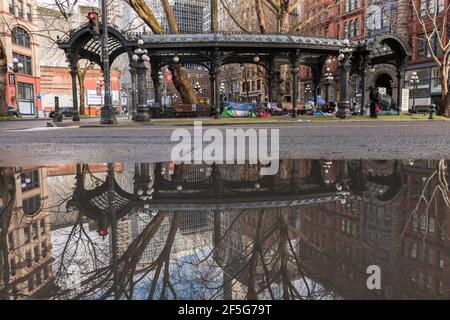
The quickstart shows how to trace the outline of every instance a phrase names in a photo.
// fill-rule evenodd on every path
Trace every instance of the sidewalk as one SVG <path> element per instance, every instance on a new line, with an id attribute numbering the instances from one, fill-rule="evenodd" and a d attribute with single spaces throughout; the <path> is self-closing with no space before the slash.
<path id="1" fill-rule="evenodd" d="M 367 116 L 354 116 L 345 120 L 330 116 L 326 117 L 300 116 L 296 118 L 288 116 L 284 116 L 264 118 L 228 118 L 216 119 L 208 117 L 182 118 L 160 118 L 154 119 L 144 122 L 136 122 L 127 118 L 118 118 L 118 124 L 110 125 L 104 125 L 100 124 L 100 120 L 87 122 L 83 119 L 79 122 L 74 122 L 69 119 L 59 123 L 51 121 L 47 122 L 47 126 L 54 127 L 70 127 L 74 128 L 87 127 L 129 127 L 158 125 L 169 126 L 189 126 L 194 125 L 194 122 L 201 121 L 204 126 L 240 125 L 282 124 L 303 123 L 320 123 L 353 122 L 373 122 L 373 123 L 390 121 L 394 122 L 427 121 L 433 122 L 450 121 L 447 118 L 436 116 L 434 120 L 428 120 L 428 115 L 402 115 L 398 116 L 380 116 L 376 119 L 372 119 Z"/>

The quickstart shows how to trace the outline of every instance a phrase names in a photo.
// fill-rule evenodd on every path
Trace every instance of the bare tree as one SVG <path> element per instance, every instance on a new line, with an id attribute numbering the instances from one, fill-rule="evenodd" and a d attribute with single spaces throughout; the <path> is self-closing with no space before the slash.
<path id="1" fill-rule="evenodd" d="M 418 6 L 419 2 L 416 0 L 412 0 L 411 5 L 413 9 L 415 21 L 413 21 L 418 23 L 424 35 L 424 40 L 429 53 L 439 69 L 440 73 L 441 86 L 442 90 L 442 103 L 439 108 L 438 113 L 447 117 L 450 117 L 450 105 L 449 84 L 448 86 L 450 67 L 450 41 L 448 41 L 448 18 L 450 5 L 448 5 L 441 10 L 438 1 L 434 1 L 430 2 L 425 10 L 419 9 Z"/>

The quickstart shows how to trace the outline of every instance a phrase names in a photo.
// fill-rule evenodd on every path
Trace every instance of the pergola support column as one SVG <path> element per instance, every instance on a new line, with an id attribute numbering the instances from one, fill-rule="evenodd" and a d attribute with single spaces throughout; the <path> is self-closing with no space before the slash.
<path id="1" fill-rule="evenodd" d="M 297 117 L 297 111 L 298 91 L 298 75 L 299 71 L 298 66 L 299 65 L 300 55 L 299 51 L 296 51 L 292 57 L 291 66 L 292 64 L 292 116 L 293 118 Z"/>
<path id="2" fill-rule="evenodd" d="M 159 104 L 159 108 L 161 105 L 161 96 L 160 87 L 159 70 L 159 66 L 155 63 L 152 62 L 151 65 L 151 76 L 153 84 L 154 89 L 155 101 L 156 104 Z"/>
<path id="3" fill-rule="evenodd" d="M 400 115 L 401 111 L 403 94 L 403 90 L 404 78 L 405 71 L 404 62 L 402 62 L 397 65 L 396 69 L 397 87 L 397 114 Z"/>
<path id="4" fill-rule="evenodd" d="M 268 75 L 268 98 L 270 103 L 272 103 L 274 98 L 274 89 L 273 82 L 275 75 L 275 64 L 273 58 L 271 58 L 269 62 Z"/>
<path id="5" fill-rule="evenodd" d="M 220 118 L 221 104 L 219 83 L 220 65 L 220 53 L 216 50 L 213 55 L 213 60 L 211 64 L 210 74 L 211 90 L 211 106 L 214 111 L 215 109 L 215 118 L 218 119 Z"/>
<path id="6" fill-rule="evenodd" d="M 341 62 L 340 96 L 340 100 L 338 106 L 337 117 L 341 119 L 346 119 L 351 116 L 350 107 L 350 95 L 349 84 L 351 68 L 350 58 L 347 55 Z"/>
<path id="7" fill-rule="evenodd" d="M 137 110 L 137 100 L 138 102 L 137 93 L 137 85 L 136 87 L 137 79 L 137 73 L 136 66 L 134 60 L 133 62 L 130 55 L 130 65 L 131 85 L 131 97 L 132 103 L 131 107 L 133 114 L 135 114 Z"/>
<path id="8" fill-rule="evenodd" d="M 73 121 L 80 121 L 80 119 L 78 111 L 78 101 L 77 82 L 77 70 L 75 65 L 71 64 L 70 68 L 71 80 L 72 90 L 73 110 Z"/>
<path id="9" fill-rule="evenodd" d="M 145 65 L 144 61 L 140 60 L 137 63 L 137 72 L 138 84 L 137 83 L 138 90 L 138 100 L 137 113 L 134 121 L 146 121 L 150 119 L 150 116 L 147 104 L 147 82 L 146 78 L 147 68 Z"/>

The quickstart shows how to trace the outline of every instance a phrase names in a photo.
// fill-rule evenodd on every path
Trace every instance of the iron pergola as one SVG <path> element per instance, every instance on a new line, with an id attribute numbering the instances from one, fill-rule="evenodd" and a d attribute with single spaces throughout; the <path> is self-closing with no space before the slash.
<path id="1" fill-rule="evenodd" d="M 348 80 L 352 74 L 360 77 L 362 89 L 362 101 L 365 102 L 365 76 L 370 67 L 389 64 L 397 69 L 397 105 L 399 109 L 401 105 L 405 61 L 411 55 L 403 40 L 394 34 L 384 34 L 375 38 L 359 41 L 355 41 L 288 34 L 253 34 L 231 33 L 175 34 L 124 33 L 113 26 L 108 27 L 109 57 L 110 66 L 121 54 L 127 54 L 129 58 L 132 83 L 132 106 L 140 115 L 139 119 L 148 119 L 150 110 L 146 105 L 136 108 L 139 96 L 146 96 L 148 88 L 145 81 L 138 81 L 146 78 L 147 69 L 144 59 L 135 62 L 132 58 L 136 49 L 146 50 L 151 66 L 151 76 L 155 92 L 155 104 L 161 106 L 161 97 L 159 83 L 159 73 L 162 68 L 175 63 L 200 65 L 207 69 L 210 75 L 211 93 L 211 107 L 218 114 L 220 110 L 220 97 L 219 76 L 221 67 L 228 64 L 255 64 L 264 67 L 268 74 L 269 100 L 271 101 L 274 95 L 272 83 L 275 71 L 279 66 L 286 65 L 291 68 L 293 117 L 297 114 L 298 82 L 298 69 L 301 64 L 312 68 L 314 83 L 320 82 L 326 60 L 330 57 L 340 57 L 340 88 L 339 111 L 344 119 L 349 112 L 350 102 Z M 77 62 L 82 59 L 87 59 L 101 66 L 101 42 L 92 36 L 87 26 L 82 26 L 69 37 L 59 40 L 59 47 L 65 51 L 72 77 L 73 107 L 78 108 L 76 77 Z"/>

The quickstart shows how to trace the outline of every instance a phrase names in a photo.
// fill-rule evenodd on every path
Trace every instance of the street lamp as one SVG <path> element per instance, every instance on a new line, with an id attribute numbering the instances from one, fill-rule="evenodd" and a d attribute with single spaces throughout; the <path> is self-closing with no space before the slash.
<path id="1" fill-rule="evenodd" d="M 98 91 L 97 94 L 100 95 L 101 99 L 101 105 L 102 107 L 104 102 L 103 99 L 103 93 L 104 79 L 102 76 L 96 81 L 97 91 Z M 90 105 L 89 108 L 89 115 L 91 115 Z"/>
<path id="2" fill-rule="evenodd" d="M 13 63 L 8 65 L 10 71 L 14 73 L 15 96 L 16 110 L 18 114 L 20 113 L 19 110 L 19 106 L 18 87 L 17 74 L 22 70 L 23 66 L 23 65 L 15 56 L 12 61 L 13 61 Z"/>
<path id="3" fill-rule="evenodd" d="M 262 92 L 260 89 L 257 93 L 258 101 L 258 107 L 260 107 L 262 98 Z"/>
<path id="4" fill-rule="evenodd" d="M 413 88 L 413 105 L 412 109 L 415 110 L 416 99 L 416 95 L 419 83 L 420 83 L 420 80 L 418 75 L 417 72 L 413 72 L 410 78 L 410 82 Z"/>
<path id="5" fill-rule="evenodd" d="M 334 78 L 332 71 L 331 73 L 331 68 L 330 66 L 332 62 L 331 58 L 328 58 L 326 61 L 326 71 L 324 75 L 326 90 L 326 101 L 328 104 L 329 96 L 329 89 Z"/>
<path id="6" fill-rule="evenodd" d="M 348 39 L 343 40 L 344 48 L 340 49 L 340 53 L 338 59 L 341 65 L 341 81 L 340 100 L 338 106 L 337 118 L 345 119 L 350 117 L 350 100 L 348 86 L 350 80 L 351 64 L 350 62 L 353 50 Z"/>
<path id="7" fill-rule="evenodd" d="M 137 43 L 139 47 L 134 50 L 134 54 L 132 56 L 132 60 L 136 63 L 137 67 L 138 79 L 138 100 L 137 113 L 134 119 L 136 121 L 144 121 L 149 119 L 150 117 L 147 106 L 147 98 L 146 79 L 146 75 L 147 69 L 144 62 L 148 62 L 151 60 L 147 54 L 147 50 L 143 48 L 144 41 L 140 38 Z"/>
<path id="8" fill-rule="evenodd" d="M 195 83 L 194 89 L 197 95 L 197 99 L 199 95 L 199 94 L 201 91 L 201 87 L 198 81 Z"/>
<path id="9" fill-rule="evenodd" d="M 221 112 L 223 111 L 224 107 L 224 99 L 225 89 L 225 85 L 224 83 L 220 83 L 219 90 L 220 90 L 221 98 L 220 100 L 221 104 Z"/>

